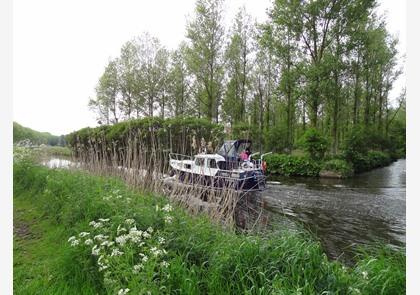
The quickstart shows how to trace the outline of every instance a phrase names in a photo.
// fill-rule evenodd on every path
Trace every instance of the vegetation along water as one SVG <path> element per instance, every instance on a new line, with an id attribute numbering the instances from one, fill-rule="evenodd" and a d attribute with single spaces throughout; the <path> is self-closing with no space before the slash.
<path id="1" fill-rule="evenodd" d="M 405 294 L 405 255 L 403 251 L 384 247 L 359 255 L 355 266 L 348 267 L 337 261 L 330 261 L 324 253 L 320 244 L 303 232 L 292 232 L 285 230 L 279 232 L 255 234 L 238 233 L 215 224 L 204 215 L 191 216 L 178 206 L 170 204 L 166 198 L 129 189 L 126 184 L 114 178 L 94 176 L 86 172 L 46 168 L 27 160 L 26 155 L 15 156 L 14 167 L 14 208 L 15 212 L 14 263 L 15 290 L 16 294 L 95 294 L 99 293 L 120 294 L 129 293 L 152 294 L 247 294 Z"/>

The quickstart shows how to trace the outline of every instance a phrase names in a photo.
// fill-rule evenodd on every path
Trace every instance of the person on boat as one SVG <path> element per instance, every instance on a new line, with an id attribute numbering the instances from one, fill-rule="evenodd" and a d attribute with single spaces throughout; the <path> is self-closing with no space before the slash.
<path id="1" fill-rule="evenodd" d="M 247 148 L 241 152 L 240 155 L 240 159 L 243 161 L 248 161 L 249 159 L 250 152 L 249 148 Z"/>

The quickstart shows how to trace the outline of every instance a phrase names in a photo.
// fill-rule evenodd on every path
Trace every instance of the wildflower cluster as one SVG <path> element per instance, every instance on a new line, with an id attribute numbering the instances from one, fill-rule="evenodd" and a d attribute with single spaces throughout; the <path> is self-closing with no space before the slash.
<path id="1" fill-rule="evenodd" d="M 73 236 L 68 239 L 70 246 L 75 248 L 79 247 L 83 249 L 93 257 L 98 271 L 103 274 L 103 281 L 107 290 L 115 294 L 126 294 L 130 292 L 130 282 L 137 282 L 152 273 L 164 273 L 169 264 L 166 260 L 167 252 L 164 248 L 166 242 L 165 238 L 161 236 L 159 231 L 150 227 L 143 229 L 138 229 L 135 219 L 126 219 L 120 223 L 114 223 L 108 218 L 104 219 L 93 220 L 89 223 L 90 231 L 80 232 L 77 236 Z M 169 217 L 172 222 L 172 217 L 170 213 L 172 209 L 171 205 L 166 205 L 160 210 L 164 213 L 163 217 L 166 223 Z"/>
<path id="2" fill-rule="evenodd" d="M 132 198 L 127 197 L 123 198 L 122 193 L 117 189 L 113 189 L 109 194 L 101 198 L 106 201 L 116 201 L 123 200 L 127 203 L 130 203 L 131 199 Z"/>
<path id="3" fill-rule="evenodd" d="M 15 146 L 13 150 L 13 162 L 15 163 L 19 163 L 30 160 L 33 156 L 33 153 L 31 149 L 23 146 Z"/>

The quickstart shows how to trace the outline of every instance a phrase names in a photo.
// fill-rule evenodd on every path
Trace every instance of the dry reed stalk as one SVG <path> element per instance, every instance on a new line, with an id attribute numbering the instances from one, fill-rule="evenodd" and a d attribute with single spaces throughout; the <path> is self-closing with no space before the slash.
<path id="1" fill-rule="evenodd" d="M 247 203 L 242 201 L 243 196 L 238 192 L 234 181 L 225 181 L 223 189 L 213 189 L 216 179 L 208 179 L 204 176 L 200 176 L 193 179 L 189 176 L 184 177 L 182 181 L 175 181 L 169 184 L 164 180 L 169 170 L 169 153 L 165 149 L 165 145 L 160 140 L 151 126 L 149 141 L 139 132 L 131 132 L 125 142 L 108 142 L 104 136 L 97 140 L 89 140 L 87 144 L 77 143 L 74 154 L 77 161 L 81 163 L 83 168 L 95 174 L 120 177 L 130 186 L 143 191 L 164 194 L 176 203 L 188 209 L 191 213 L 196 214 L 204 211 L 211 219 L 230 227 L 235 225 L 239 203 L 247 208 Z M 182 141 L 182 150 L 186 150 L 187 143 Z M 174 178 L 180 179 L 179 173 Z M 202 185 L 207 182 L 208 186 Z M 190 150 L 194 152 L 194 147 Z"/>

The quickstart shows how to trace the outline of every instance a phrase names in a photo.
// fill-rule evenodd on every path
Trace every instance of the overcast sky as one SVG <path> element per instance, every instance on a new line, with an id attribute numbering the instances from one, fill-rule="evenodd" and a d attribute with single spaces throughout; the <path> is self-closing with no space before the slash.
<path id="1" fill-rule="evenodd" d="M 56 135 L 65 134 L 87 126 L 95 126 L 94 114 L 88 110 L 87 104 L 89 97 L 94 97 L 94 88 L 109 59 L 118 56 L 122 44 L 145 31 L 159 38 L 162 43 L 171 49 L 175 49 L 181 40 L 185 40 L 185 27 L 188 16 L 192 16 L 195 0 L 181 0 L 177 1 L 163 0 L 121 0 L 117 1 L 97 0 L 74 0 L 68 1 L 46 0 L 13 0 L 13 119 L 23 125 L 39 131 L 47 131 Z M 380 0 L 380 12 L 387 12 L 389 31 L 400 39 L 399 52 L 406 53 L 406 1 Z M 266 10 L 271 4 L 271 0 L 225 0 L 225 21 L 228 26 L 240 5 L 245 5 L 249 13 L 260 22 L 266 19 Z M 405 74 L 396 83 L 390 99 L 395 98 L 400 92 L 405 83 Z"/>

